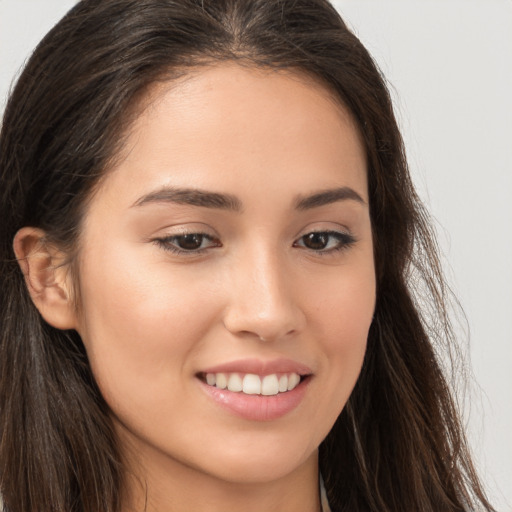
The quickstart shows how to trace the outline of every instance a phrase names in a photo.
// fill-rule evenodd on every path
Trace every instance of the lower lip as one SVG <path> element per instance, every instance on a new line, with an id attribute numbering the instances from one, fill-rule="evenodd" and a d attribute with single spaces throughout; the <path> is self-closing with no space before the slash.
<path id="1" fill-rule="evenodd" d="M 226 389 L 220 389 L 209 385 L 201 381 L 202 387 L 215 402 L 237 416 L 252 421 L 270 421 L 278 419 L 293 411 L 300 403 L 303 399 L 311 377 L 307 377 L 300 382 L 293 390 L 270 396 L 256 395 L 250 395 L 240 392 L 232 392 Z"/>

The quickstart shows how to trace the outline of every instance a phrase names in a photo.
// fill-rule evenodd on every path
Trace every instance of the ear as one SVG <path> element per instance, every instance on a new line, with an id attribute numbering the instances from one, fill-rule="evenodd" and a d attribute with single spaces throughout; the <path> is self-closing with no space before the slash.
<path id="1" fill-rule="evenodd" d="M 38 228 L 24 227 L 18 231 L 14 239 L 13 246 L 16 257 L 24 276 L 27 287 L 33 302 L 45 320 L 52 326 L 62 330 L 75 328 L 77 324 L 72 291 L 72 283 L 70 278 L 68 266 L 65 262 L 65 255 L 45 240 L 46 233 Z"/>

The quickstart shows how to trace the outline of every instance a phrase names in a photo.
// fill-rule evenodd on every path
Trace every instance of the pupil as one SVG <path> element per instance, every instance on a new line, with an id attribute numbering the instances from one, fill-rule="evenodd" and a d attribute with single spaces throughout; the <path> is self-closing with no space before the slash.
<path id="1" fill-rule="evenodd" d="M 328 242 L 328 235 L 324 233 L 310 233 L 304 237 L 304 243 L 308 248 L 316 250 L 323 249 L 327 246 Z"/>
<path id="2" fill-rule="evenodd" d="M 188 234 L 178 237 L 178 243 L 181 248 L 187 250 L 193 250 L 201 248 L 203 236 L 198 234 Z"/>

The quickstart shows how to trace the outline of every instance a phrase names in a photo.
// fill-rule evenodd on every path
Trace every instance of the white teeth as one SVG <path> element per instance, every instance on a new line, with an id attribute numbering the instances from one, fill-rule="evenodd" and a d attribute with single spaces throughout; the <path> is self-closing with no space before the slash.
<path id="1" fill-rule="evenodd" d="M 242 379 L 239 374 L 233 373 L 235 374 L 230 374 L 228 381 L 227 387 L 229 391 L 235 392 L 239 392 L 242 391 L 243 387 L 242 383 Z"/>
<path id="2" fill-rule="evenodd" d="M 275 374 L 264 376 L 261 387 L 261 391 L 262 395 L 269 396 L 278 394 L 279 390 L 279 382 L 277 376 Z"/>
<path id="3" fill-rule="evenodd" d="M 227 378 L 225 374 L 221 373 L 217 373 L 216 375 L 215 373 L 216 383 L 216 387 L 222 389 L 226 389 L 227 385 Z"/>
<path id="4" fill-rule="evenodd" d="M 293 373 L 289 375 L 288 384 L 288 389 L 289 391 L 294 389 L 299 383 L 300 382 L 300 378 L 298 374 L 294 373 Z"/>
<path id="5" fill-rule="evenodd" d="M 262 385 L 260 377 L 258 375 L 250 374 L 246 374 L 243 379 L 243 393 L 248 394 L 261 394 L 261 389 Z"/>
<path id="6" fill-rule="evenodd" d="M 205 377 L 208 385 L 216 387 L 220 389 L 227 389 L 233 392 L 242 392 L 249 395 L 257 395 L 270 396 L 293 390 L 300 382 L 300 376 L 296 373 L 282 374 L 279 376 L 276 374 L 272 374 L 261 377 L 255 374 L 223 373 L 207 373 Z"/>
<path id="7" fill-rule="evenodd" d="M 284 392 L 288 390 L 288 376 L 285 374 L 284 374 L 280 377 L 279 382 L 279 392 Z"/>

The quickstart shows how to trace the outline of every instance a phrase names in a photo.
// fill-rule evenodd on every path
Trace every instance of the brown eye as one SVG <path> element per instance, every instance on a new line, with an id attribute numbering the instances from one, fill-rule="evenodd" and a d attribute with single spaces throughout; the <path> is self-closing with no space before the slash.
<path id="1" fill-rule="evenodd" d="M 303 242 L 305 247 L 314 250 L 322 250 L 326 248 L 329 241 L 330 235 L 327 233 L 316 232 L 314 233 L 310 233 L 302 237 Z"/>
<path id="2" fill-rule="evenodd" d="M 187 235 L 182 235 L 174 237 L 174 242 L 180 249 L 188 251 L 192 251 L 197 250 L 202 248 L 203 243 L 205 236 L 201 234 L 185 234 Z"/>
<path id="3" fill-rule="evenodd" d="M 320 253 L 329 253 L 332 251 L 337 251 L 348 248 L 355 243 L 355 239 L 351 234 L 334 231 L 319 231 L 317 232 L 312 232 L 302 236 L 295 242 L 294 246 L 303 248 Z"/>
<path id="4" fill-rule="evenodd" d="M 191 254 L 198 254 L 208 249 L 221 246 L 221 241 L 208 235 L 201 233 L 187 233 L 185 234 L 168 236 L 163 238 L 154 239 L 155 244 L 168 251 L 180 254 L 190 253 Z"/>

